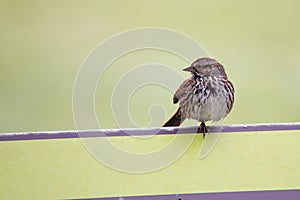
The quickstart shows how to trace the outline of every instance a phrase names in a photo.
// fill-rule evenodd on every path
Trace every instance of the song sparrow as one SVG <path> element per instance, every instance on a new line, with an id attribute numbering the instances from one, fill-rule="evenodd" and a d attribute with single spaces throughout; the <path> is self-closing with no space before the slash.
<path id="1" fill-rule="evenodd" d="M 163 125 L 164 127 L 171 126 L 179 126 L 187 117 L 201 122 L 201 127 L 204 134 L 207 133 L 207 128 L 205 125 L 205 121 L 218 121 L 224 118 L 231 111 L 234 101 L 234 88 L 232 84 L 228 79 L 224 69 L 223 65 L 218 62 L 214 59 L 208 58 L 200 58 L 195 61 L 188 67 L 182 70 L 185 71 L 191 72 L 192 77 L 184 81 L 174 94 L 173 101 L 174 105 L 179 102 L 179 107 L 176 113 Z"/>

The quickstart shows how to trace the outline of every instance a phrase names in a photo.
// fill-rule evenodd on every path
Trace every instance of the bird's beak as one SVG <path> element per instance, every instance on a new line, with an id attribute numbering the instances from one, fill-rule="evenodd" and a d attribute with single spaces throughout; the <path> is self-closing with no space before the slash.
<path id="1" fill-rule="evenodd" d="M 182 70 L 185 71 L 191 72 L 193 68 L 192 66 L 189 66 L 185 68 Z"/>

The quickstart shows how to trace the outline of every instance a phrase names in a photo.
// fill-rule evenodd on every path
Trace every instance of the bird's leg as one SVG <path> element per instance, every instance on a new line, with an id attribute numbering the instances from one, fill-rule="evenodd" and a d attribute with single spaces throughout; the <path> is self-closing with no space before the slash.
<path id="1" fill-rule="evenodd" d="M 208 133 L 208 129 L 204 122 L 201 122 L 200 127 L 202 131 L 203 135 L 203 140 L 205 137 L 206 133 Z"/>

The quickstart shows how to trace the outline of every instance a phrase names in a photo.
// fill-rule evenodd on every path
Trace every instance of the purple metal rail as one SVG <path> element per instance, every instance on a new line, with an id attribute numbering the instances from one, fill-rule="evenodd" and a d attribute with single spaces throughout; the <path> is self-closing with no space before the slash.
<path id="1" fill-rule="evenodd" d="M 88 130 L 83 130 L 61 131 L 39 132 L 10 133 L 0 133 L 0 141 L 7 141 L 30 140 L 55 139 L 80 138 L 101 137 L 129 136 L 163 135 L 172 134 L 188 134 L 195 133 L 196 129 L 198 134 L 202 132 L 201 128 L 197 130 L 197 127 L 161 127 L 159 128 L 139 128 L 117 129 L 110 129 Z M 285 123 L 263 124 L 257 124 L 235 125 L 226 125 L 222 127 L 222 132 L 241 132 L 274 131 L 296 130 L 300 130 L 300 123 Z M 209 129 L 209 133 L 219 132 L 220 128 L 216 126 L 210 126 Z"/>
<path id="2" fill-rule="evenodd" d="M 230 192 L 208 193 L 199 193 L 187 194 L 177 195 L 173 194 L 165 195 L 160 195 L 138 196 L 116 197 L 100 198 L 88 198 L 86 199 L 98 200 L 96 199 L 103 200 L 156 200 L 154 199 L 161 200 L 216 200 L 300 200 L 300 190 L 269 190 L 267 191 L 256 191 L 234 192 Z"/>

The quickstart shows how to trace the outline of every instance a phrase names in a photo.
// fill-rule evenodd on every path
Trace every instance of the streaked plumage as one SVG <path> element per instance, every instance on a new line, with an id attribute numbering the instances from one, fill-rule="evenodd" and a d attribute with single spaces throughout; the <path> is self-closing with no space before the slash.
<path id="1" fill-rule="evenodd" d="M 204 122 L 209 121 L 218 121 L 224 118 L 231 111 L 234 101 L 234 88 L 232 84 L 228 79 L 224 69 L 223 65 L 218 62 L 214 59 L 208 58 L 199 58 L 188 67 L 182 70 L 191 72 L 192 77 L 184 81 L 180 86 L 174 95 L 173 99 L 173 103 L 179 103 L 179 107 L 177 111 L 170 120 L 165 123 L 164 126 L 178 126 L 187 118 L 196 120 L 200 122 L 205 126 Z"/>

